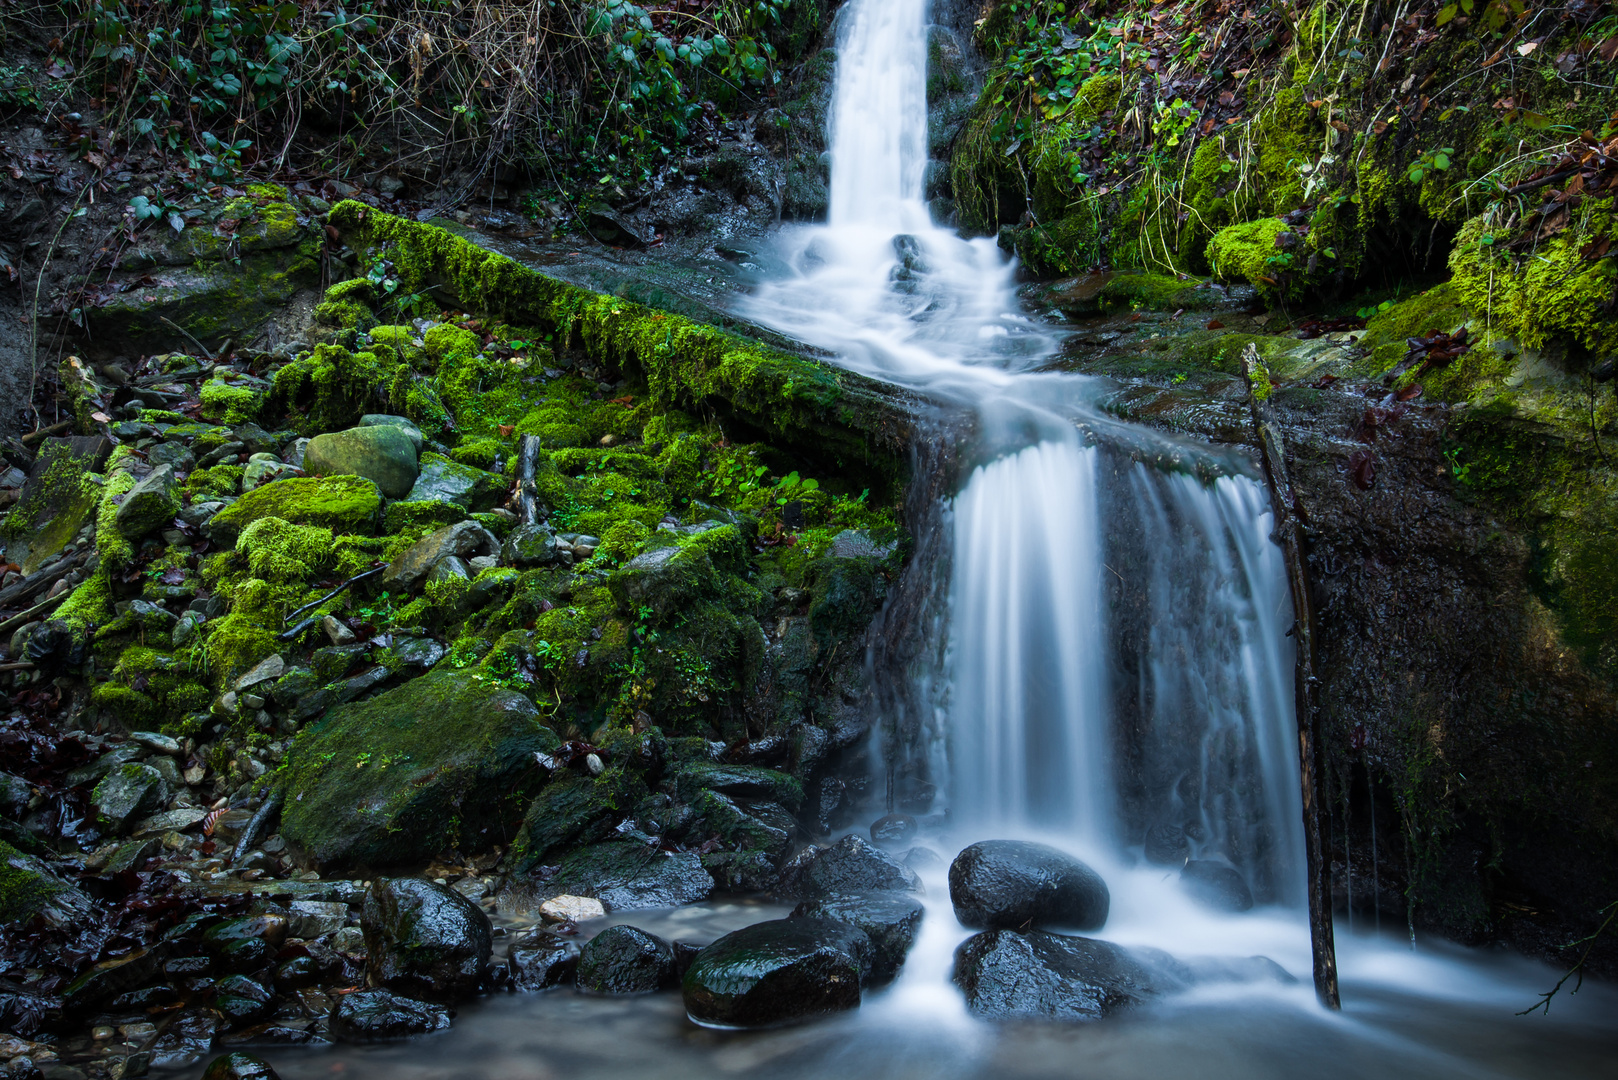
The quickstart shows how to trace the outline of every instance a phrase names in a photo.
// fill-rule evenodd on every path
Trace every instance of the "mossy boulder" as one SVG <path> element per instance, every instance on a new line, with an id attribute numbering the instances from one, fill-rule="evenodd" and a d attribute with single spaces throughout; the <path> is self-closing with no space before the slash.
<path id="1" fill-rule="evenodd" d="M 168 789 L 158 771 L 147 765 L 131 762 L 120 766 L 107 774 L 94 789 L 92 802 L 103 824 L 116 833 L 126 832 L 134 821 L 159 809 L 168 798 Z"/>
<path id="2" fill-rule="evenodd" d="M 525 872 L 573 847 L 606 838 L 614 826 L 624 819 L 647 792 L 646 784 L 640 776 L 620 765 L 609 768 L 597 778 L 570 772 L 557 777 L 533 800 L 526 813 L 520 830 L 512 845 L 509 858 L 514 871 Z"/>
<path id="3" fill-rule="evenodd" d="M 419 474 L 407 496 L 410 501 L 450 503 L 474 512 L 486 511 L 498 505 L 506 494 L 508 484 L 504 477 L 472 466 L 459 463 L 436 453 L 428 452 L 421 457 Z"/>
<path id="4" fill-rule="evenodd" d="M 1280 273 L 1276 260 L 1286 254 L 1277 245 L 1278 238 L 1293 235 L 1284 221 L 1271 217 L 1229 226 L 1218 231 L 1207 245 L 1206 256 L 1217 277 L 1226 281 L 1250 283 L 1262 289 L 1274 290 Z"/>
<path id="5" fill-rule="evenodd" d="M 382 493 L 373 481 L 356 475 L 282 479 L 246 493 L 207 522 L 208 533 L 219 543 L 233 544 L 243 529 L 260 518 L 273 517 L 294 523 L 331 529 L 335 533 L 375 535 L 383 503 Z"/>
<path id="6" fill-rule="evenodd" d="M 33 859 L 0 839 L 0 924 L 10 925 L 30 920 L 66 887 Z"/>
<path id="7" fill-rule="evenodd" d="M 646 552 L 633 558 L 609 579 L 608 587 L 622 608 L 631 612 L 647 606 L 657 613 L 670 613 L 685 605 L 719 593 L 721 586 L 712 562 L 701 549 L 668 547 Z"/>
<path id="8" fill-rule="evenodd" d="M 351 475 L 371 479 L 387 498 L 402 499 L 410 495 L 419 471 L 416 445 L 404 431 L 392 425 L 378 425 L 322 434 L 312 439 L 306 448 L 303 469 L 313 476 Z"/>
<path id="9" fill-rule="evenodd" d="M 533 755 L 555 749 L 557 737 L 540 722 L 538 709 L 523 695 L 494 686 L 476 671 L 436 670 L 366 702 L 338 708 L 300 734 L 289 751 L 282 773 L 286 800 L 281 833 L 309 859 L 325 867 L 384 867 L 423 862 L 448 846 L 473 852 L 507 840 L 527 799 L 544 780 Z"/>
<path id="10" fill-rule="evenodd" d="M 0 548 L 6 561 L 20 565 L 24 573 L 31 573 L 61 551 L 94 516 L 103 492 L 89 476 L 105 462 L 110 445 L 104 437 L 89 439 L 48 439 L 40 449 L 16 505 L 0 524 Z"/>

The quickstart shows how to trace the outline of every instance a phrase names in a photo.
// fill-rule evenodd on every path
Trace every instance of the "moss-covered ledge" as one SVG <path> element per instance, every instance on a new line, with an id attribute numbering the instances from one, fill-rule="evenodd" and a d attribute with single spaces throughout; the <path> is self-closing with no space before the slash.
<path id="1" fill-rule="evenodd" d="M 328 220 L 357 251 L 386 249 L 406 287 L 451 297 L 469 311 L 517 325 L 538 325 L 555 332 L 558 348 L 579 347 L 598 363 L 639 372 L 661 406 L 729 415 L 764 435 L 771 441 L 841 466 L 881 474 L 891 482 L 902 479 L 916 402 L 907 392 L 817 360 L 751 341 L 684 317 L 590 291 L 543 274 L 444 229 L 391 216 L 351 200 L 334 206 Z"/>

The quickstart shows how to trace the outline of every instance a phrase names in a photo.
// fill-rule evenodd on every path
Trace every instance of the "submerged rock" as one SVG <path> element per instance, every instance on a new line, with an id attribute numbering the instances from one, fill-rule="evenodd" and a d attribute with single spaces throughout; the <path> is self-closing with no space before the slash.
<path id="1" fill-rule="evenodd" d="M 912 894 L 887 892 L 858 895 L 837 895 L 806 900 L 797 905 L 789 917 L 829 919 L 850 924 L 865 933 L 871 944 L 869 981 L 874 984 L 886 983 L 895 978 L 903 964 L 924 916 L 924 905 Z"/>
<path id="2" fill-rule="evenodd" d="M 492 933 L 488 916 L 458 892 L 426 880 L 405 878 L 376 881 L 367 895 L 362 914 L 369 983 L 422 998 L 453 1001 L 476 991 L 492 954 Z"/>
<path id="3" fill-rule="evenodd" d="M 402 430 L 389 424 L 321 434 L 313 438 L 306 448 L 302 466 L 305 472 L 318 476 L 351 475 L 372 480 L 387 498 L 396 499 L 407 498 L 418 476 L 417 447 Z"/>
<path id="4" fill-rule="evenodd" d="M 809 897 L 891 891 L 906 892 L 923 892 L 919 877 L 910 869 L 858 836 L 850 834 L 829 847 L 806 849 L 783 870 L 778 891 L 787 896 Z"/>
<path id="5" fill-rule="evenodd" d="M 202 1080 L 279 1080 L 278 1075 L 272 1067 L 260 1057 L 246 1052 L 236 1051 L 214 1059 L 202 1073 Z"/>
<path id="6" fill-rule="evenodd" d="M 973 1013 L 989 1019 L 1095 1020 L 1153 998 L 1163 991 L 1163 979 L 1128 950 L 1109 942 L 1079 937 L 1068 937 L 1037 930 L 1025 932 L 996 928 L 969 938 L 956 950 L 953 980 L 962 990 Z"/>
<path id="7" fill-rule="evenodd" d="M 845 922 L 813 917 L 804 917 L 758 923 L 723 936 L 698 954 L 683 979 L 682 990 L 688 1017 L 699 1025 L 723 1028 L 752 1028 L 773 1026 L 859 1007 L 862 985 L 870 971 L 871 944 L 864 931 Z"/>
<path id="8" fill-rule="evenodd" d="M 404 1038 L 441 1030 L 451 1025 L 448 1010 L 440 1006 L 404 997 L 382 990 L 364 990 L 345 995 L 335 1006 L 330 1016 L 331 1031 L 341 1040 L 353 1042 L 372 1042 Z"/>
<path id="9" fill-rule="evenodd" d="M 1243 875 L 1234 868 L 1219 862 L 1193 860 L 1186 863 L 1180 875 L 1180 883 L 1185 892 L 1202 905 L 1216 910 L 1238 912 L 1250 910 L 1254 905 L 1252 893 Z"/>
<path id="10" fill-rule="evenodd" d="M 487 829 L 515 819 L 542 779 L 533 767 L 534 754 L 553 750 L 558 742 L 528 698 L 477 679 L 474 671 L 436 670 L 362 703 L 340 707 L 307 729 L 291 747 L 281 770 L 287 794 L 280 833 L 324 867 L 367 865 L 384 866 L 423 862 L 450 845 L 471 851 L 498 838 Z"/>
<path id="11" fill-rule="evenodd" d="M 577 965 L 576 986 L 582 992 L 599 995 L 628 995 L 649 993 L 672 988 L 678 984 L 676 957 L 672 945 L 663 939 L 633 926 L 621 925 L 605 929 L 582 948 Z"/>
<path id="12" fill-rule="evenodd" d="M 986 841 L 969 846 L 956 857 L 949 870 L 950 895 L 958 920 L 967 927 L 1021 929 L 1046 926 L 1097 929 L 1106 923 L 1111 897 L 1103 879 L 1084 863 L 1055 848 L 1025 841 Z"/>

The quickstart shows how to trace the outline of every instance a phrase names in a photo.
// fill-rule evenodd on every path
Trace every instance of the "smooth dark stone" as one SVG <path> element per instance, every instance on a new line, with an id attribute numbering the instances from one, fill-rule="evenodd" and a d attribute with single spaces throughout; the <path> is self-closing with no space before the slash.
<path id="1" fill-rule="evenodd" d="M 577 965 L 576 986 L 581 992 L 599 995 L 643 994 L 672 988 L 678 984 L 677 966 L 673 947 L 663 939 L 631 926 L 621 925 L 608 928 L 583 946 Z"/>
<path id="2" fill-rule="evenodd" d="M 791 912 L 791 918 L 822 918 L 850 924 L 865 933 L 871 943 L 871 970 L 868 982 L 874 984 L 887 983 L 896 977 L 914 940 L 924 914 L 924 906 L 913 894 L 887 892 L 814 898 L 803 901 Z"/>
<path id="3" fill-rule="evenodd" d="M 353 1042 L 371 1042 L 403 1038 L 441 1030 L 450 1026 L 450 1014 L 444 1007 L 400 996 L 384 990 L 366 990 L 345 995 L 333 1008 L 330 1019 L 332 1032 L 341 1040 Z"/>
<path id="4" fill-rule="evenodd" d="M 242 975 L 232 975 L 217 981 L 214 985 L 215 1002 L 214 1007 L 230 1024 L 238 1026 L 260 1019 L 273 1008 L 273 995 L 269 989 Z"/>
<path id="5" fill-rule="evenodd" d="M 754 1028 L 775 1026 L 859 1007 L 862 983 L 869 974 L 871 946 L 865 932 L 847 923 L 827 919 L 804 917 L 758 923 L 722 937 L 700 952 L 683 980 L 683 997 L 689 1019 L 702 1026 L 721 1028 Z"/>
<path id="6" fill-rule="evenodd" d="M 546 934 L 511 949 L 508 960 L 512 989 L 519 991 L 537 991 L 574 981 L 582 948 L 576 943 Z"/>
<path id="7" fill-rule="evenodd" d="M 492 930 L 487 914 L 456 891 L 423 879 L 403 878 L 377 880 L 365 898 L 361 922 L 367 949 L 367 967 L 370 983 L 431 1000 L 452 1001 L 476 992 L 492 954 Z"/>
<path id="8" fill-rule="evenodd" d="M 949 871 L 950 894 L 957 918 L 966 927 L 1020 929 L 1054 926 L 1096 930 L 1106 923 L 1111 897 L 1103 879 L 1084 863 L 1055 848 L 1041 844 L 1019 841 L 986 841 L 969 846 L 956 857 Z"/>
<path id="9" fill-rule="evenodd" d="M 882 847 L 899 847 L 908 843 L 914 836 L 917 830 L 916 819 L 910 815 L 901 813 L 892 813 L 878 819 L 872 823 L 869 830 L 872 841 Z"/>
<path id="10" fill-rule="evenodd" d="M 1190 861 L 1185 864 L 1180 877 L 1181 886 L 1193 899 L 1204 906 L 1220 911 L 1241 912 L 1249 910 L 1255 905 L 1252 894 L 1243 876 L 1236 869 L 1221 863 L 1206 861 Z"/>
<path id="11" fill-rule="evenodd" d="M 1095 1020 L 1146 1001 L 1162 992 L 1162 979 L 1130 951 L 1108 942 L 1080 937 L 1067 937 L 1036 930 L 1023 933 L 1006 929 L 997 929 L 974 935 L 956 949 L 953 981 L 961 988 L 972 1011 L 987 1019 Z"/>
<path id="12" fill-rule="evenodd" d="M 853 894 L 884 891 L 923 892 L 920 880 L 915 873 L 859 836 L 850 834 L 827 848 L 809 849 L 792 860 L 782 872 L 779 890 L 783 895 L 803 897 Z"/>

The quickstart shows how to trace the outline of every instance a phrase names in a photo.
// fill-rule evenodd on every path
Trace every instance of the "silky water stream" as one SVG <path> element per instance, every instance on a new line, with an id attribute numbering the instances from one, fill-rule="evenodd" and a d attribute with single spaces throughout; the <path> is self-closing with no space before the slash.
<path id="1" fill-rule="evenodd" d="M 848 367 L 911 389 L 970 419 L 973 435 L 955 495 L 932 509 L 927 565 L 910 571 L 938 581 L 928 625 L 945 629 L 903 668 L 876 666 L 878 677 L 905 681 L 879 698 L 906 704 L 904 723 L 885 722 L 887 767 L 926 792 L 923 842 L 942 857 L 925 879 L 928 915 L 900 979 L 848 1016 L 753 1035 L 707 1032 L 686 1022 L 678 994 L 614 1000 L 560 992 L 487 998 L 464 1007 L 450 1032 L 400 1045 L 267 1051 L 281 1075 L 513 1080 L 740 1075 L 817 1078 L 997 1077 L 1608 1077 L 1618 1065 L 1618 992 L 1595 984 L 1557 1000 L 1550 1016 L 1517 1016 L 1557 974 L 1517 957 L 1337 929 L 1343 1012 L 1321 1010 L 1311 989 L 1292 688 L 1291 612 L 1265 491 L 1247 460 L 1117 424 L 1091 407 L 1094 382 L 1041 370 L 1058 340 L 1017 310 L 1011 269 L 990 240 L 966 241 L 930 222 L 925 205 L 927 0 L 852 0 L 841 13 L 829 224 L 783 232 L 779 256 L 794 271 L 743 298 L 738 313 L 827 351 Z M 967 843 L 996 837 L 1035 837 L 1086 858 L 1109 882 L 1113 913 L 1098 937 L 1186 956 L 1269 956 L 1300 981 L 1201 986 L 1124 1017 L 1089 1025 L 990 1025 L 972 1018 L 950 980 L 953 950 L 968 934 L 951 913 L 943 867 Z M 698 943 L 787 909 L 744 899 L 608 918 Z M 1210 913 L 1183 894 L 1168 863 L 1192 857 L 1239 870 L 1256 902 L 1240 915 Z"/>

